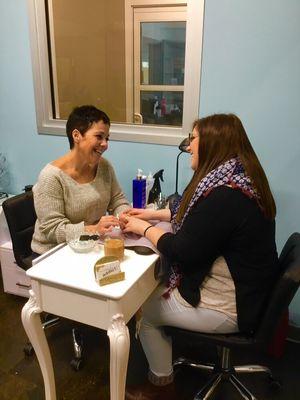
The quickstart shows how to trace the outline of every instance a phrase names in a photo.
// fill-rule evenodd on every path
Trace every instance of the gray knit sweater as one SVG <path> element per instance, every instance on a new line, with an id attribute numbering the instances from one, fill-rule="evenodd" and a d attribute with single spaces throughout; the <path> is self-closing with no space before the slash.
<path id="1" fill-rule="evenodd" d="M 84 232 L 84 224 L 91 225 L 97 223 L 102 216 L 109 210 L 115 215 L 122 212 L 130 206 L 121 189 L 117 180 L 112 166 L 106 159 L 101 158 L 98 167 L 96 175 L 92 182 L 81 184 L 77 182 L 59 168 L 48 163 L 41 172 L 39 176 L 38 181 L 33 188 L 34 202 L 37 218 L 31 246 L 33 251 L 39 254 L 43 254 L 58 244 L 74 238 Z"/>

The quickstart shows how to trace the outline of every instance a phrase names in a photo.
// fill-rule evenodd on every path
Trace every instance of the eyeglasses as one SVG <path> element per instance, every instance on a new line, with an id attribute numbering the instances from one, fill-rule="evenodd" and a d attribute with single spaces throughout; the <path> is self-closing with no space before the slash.
<path id="1" fill-rule="evenodd" d="M 193 133 L 189 133 L 188 138 L 189 138 L 189 142 L 191 145 L 191 142 L 196 138 L 200 136 L 193 136 Z"/>

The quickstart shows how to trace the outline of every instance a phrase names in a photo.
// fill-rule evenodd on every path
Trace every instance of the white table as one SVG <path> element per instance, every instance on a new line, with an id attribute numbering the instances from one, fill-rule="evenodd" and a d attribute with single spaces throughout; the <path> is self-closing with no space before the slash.
<path id="1" fill-rule="evenodd" d="M 125 250 L 125 258 L 120 267 L 125 273 L 126 280 L 101 287 L 94 280 L 94 264 L 103 254 L 102 246 L 92 252 L 85 254 L 75 253 L 68 245 L 59 246 L 35 260 L 35 265 L 26 272 L 31 279 L 32 287 L 29 300 L 22 309 L 22 321 L 26 332 L 33 346 L 41 368 L 44 380 L 46 400 L 56 400 L 56 395 L 54 374 L 52 361 L 47 341 L 41 324 L 40 313 L 44 311 L 102 329 L 106 329 L 110 340 L 110 400 L 123 400 L 125 393 L 125 384 L 130 342 L 128 330 L 126 324 L 152 292 L 157 285 L 154 275 L 154 268 L 158 255 L 141 256 L 129 250 Z"/>

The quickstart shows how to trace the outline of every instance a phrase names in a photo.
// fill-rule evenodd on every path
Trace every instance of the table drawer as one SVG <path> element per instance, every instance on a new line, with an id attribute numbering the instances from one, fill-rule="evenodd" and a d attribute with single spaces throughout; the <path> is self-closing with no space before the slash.
<path id="1" fill-rule="evenodd" d="M 30 279 L 26 274 L 25 270 L 22 269 L 16 264 L 12 250 L 0 248 L 0 257 L 2 273 L 4 292 L 26 297 L 29 297 Z"/>

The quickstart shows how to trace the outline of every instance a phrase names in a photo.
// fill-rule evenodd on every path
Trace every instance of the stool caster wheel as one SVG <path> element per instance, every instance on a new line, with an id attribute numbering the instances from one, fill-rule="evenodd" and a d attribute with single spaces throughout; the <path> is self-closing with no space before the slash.
<path id="1" fill-rule="evenodd" d="M 83 359 L 81 358 L 75 358 L 71 360 L 70 364 L 72 368 L 76 371 L 80 371 L 78 370 L 82 369 L 83 365 Z"/>
<path id="2" fill-rule="evenodd" d="M 27 342 L 23 349 L 25 355 L 28 356 L 33 356 L 34 352 L 34 350 L 32 345 L 29 341 L 28 344 Z"/>
<path id="3" fill-rule="evenodd" d="M 281 382 L 277 379 L 272 376 L 270 378 L 269 376 L 270 387 L 271 391 L 276 393 L 282 390 L 283 386 Z"/>

